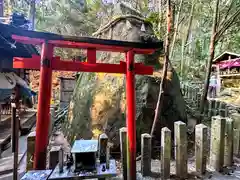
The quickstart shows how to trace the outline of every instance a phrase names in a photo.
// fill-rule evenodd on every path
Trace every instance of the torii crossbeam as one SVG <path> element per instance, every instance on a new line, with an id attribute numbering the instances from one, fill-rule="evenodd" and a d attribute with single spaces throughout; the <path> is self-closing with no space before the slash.
<path id="1" fill-rule="evenodd" d="M 127 109 L 127 127 L 128 149 L 128 178 L 134 180 L 136 179 L 136 126 L 135 111 L 136 107 L 135 96 L 135 74 L 144 75 L 151 75 L 153 72 L 153 68 L 149 66 L 146 66 L 141 63 L 134 63 L 134 54 L 150 54 L 163 46 L 162 42 L 150 43 L 141 43 L 99 39 L 84 37 L 63 36 L 49 33 L 45 33 L 30 31 L 21 31 L 20 33 L 16 33 L 11 37 L 18 42 L 27 44 L 40 45 L 42 46 L 41 56 L 32 56 L 32 58 L 28 58 L 14 57 L 13 68 L 35 69 L 36 70 L 40 69 L 40 81 L 38 101 L 36 133 L 36 139 L 34 159 L 34 168 L 37 170 L 46 169 L 46 153 L 48 142 L 48 133 L 50 118 L 49 113 L 51 93 L 52 70 L 65 71 L 90 72 L 94 72 L 117 73 L 126 74 L 126 87 Z M 87 49 L 87 63 L 72 61 L 74 60 L 64 61 L 58 57 L 54 57 L 54 47 Z M 96 59 L 96 51 L 105 51 L 126 53 L 126 62 L 120 62 L 120 64 L 114 64 L 98 63 Z"/>

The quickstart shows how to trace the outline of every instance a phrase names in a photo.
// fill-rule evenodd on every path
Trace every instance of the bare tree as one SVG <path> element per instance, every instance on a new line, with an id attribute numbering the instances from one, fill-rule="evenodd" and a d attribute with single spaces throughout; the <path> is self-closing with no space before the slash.
<path id="1" fill-rule="evenodd" d="M 167 30 L 165 44 L 165 54 L 162 77 L 159 90 L 159 94 L 157 104 L 156 106 L 154 119 L 151 131 L 151 136 L 153 136 L 159 115 L 161 115 L 161 111 L 162 109 L 164 93 L 163 91 L 165 86 L 165 82 L 167 74 L 168 65 L 169 61 L 169 47 L 170 41 L 171 23 L 171 0 L 167 0 Z"/>
<path id="2" fill-rule="evenodd" d="M 215 44 L 217 28 L 218 19 L 219 3 L 220 0 L 216 0 L 216 2 L 213 19 L 212 28 L 212 32 L 210 44 L 209 49 L 209 60 L 207 66 L 207 70 L 205 79 L 204 88 L 201 99 L 200 108 L 200 116 L 197 123 L 201 123 L 203 117 L 202 113 L 203 115 L 205 100 L 206 100 L 209 86 L 209 81 L 211 73 L 212 67 L 212 63 L 214 58 L 215 48 Z"/>
<path id="3" fill-rule="evenodd" d="M 190 13 L 188 23 L 187 33 L 185 39 L 182 40 L 182 50 L 181 54 L 182 52 L 181 61 L 181 77 L 183 77 L 183 68 L 185 64 L 184 56 L 186 45 L 187 47 L 187 41 L 188 43 L 189 36 L 191 32 L 193 17 L 194 10 L 195 4 L 194 0 L 192 0 L 192 4 Z"/>
<path id="4" fill-rule="evenodd" d="M 176 39 L 178 33 L 179 25 L 179 20 L 181 13 L 182 8 L 183 0 L 181 0 L 180 3 L 179 7 L 180 5 L 177 16 L 174 30 L 174 34 L 172 44 L 170 55 L 171 58 L 173 55 L 174 47 Z"/>

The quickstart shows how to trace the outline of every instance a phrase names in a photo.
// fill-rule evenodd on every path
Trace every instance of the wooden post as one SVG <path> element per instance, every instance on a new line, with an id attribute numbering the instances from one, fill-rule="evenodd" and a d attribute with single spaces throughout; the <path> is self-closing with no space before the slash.
<path id="1" fill-rule="evenodd" d="M 214 116 L 213 118 L 212 116 L 211 133 L 211 137 L 210 156 L 210 166 L 211 166 L 217 171 L 223 170 L 222 169 L 224 161 L 224 143 L 225 129 L 226 119 L 219 116 Z"/>
<path id="2" fill-rule="evenodd" d="M 185 98 L 187 93 L 187 88 L 186 84 L 183 84 L 183 92 Z"/>
<path id="3" fill-rule="evenodd" d="M 62 173 L 63 172 L 64 164 L 64 154 L 63 149 L 61 146 L 60 148 L 58 156 L 59 154 L 58 158 L 59 164 L 59 172 Z"/>
<path id="4" fill-rule="evenodd" d="M 226 118 L 225 136 L 225 143 L 224 160 L 224 166 L 232 166 L 233 162 L 233 120 L 229 118 Z"/>
<path id="5" fill-rule="evenodd" d="M 50 117 L 49 132 L 49 136 L 51 136 L 53 128 L 53 127 L 55 120 L 56 112 L 55 111 L 55 107 L 50 107 Z"/>
<path id="6" fill-rule="evenodd" d="M 50 151 L 49 154 L 49 169 L 54 169 L 58 163 L 59 159 L 59 153 L 61 146 L 53 146 Z"/>
<path id="7" fill-rule="evenodd" d="M 145 176 L 150 176 L 151 172 L 151 136 L 148 134 L 142 134 L 141 137 L 141 170 L 143 178 Z"/>
<path id="8" fill-rule="evenodd" d="M 196 99 L 195 99 L 197 102 L 199 108 L 200 101 L 201 97 L 200 99 L 201 95 L 201 93 L 199 96 L 200 88 L 197 87 L 196 90 Z"/>
<path id="9" fill-rule="evenodd" d="M 239 157 L 240 153 L 240 130 L 238 129 L 233 129 L 233 152 L 235 156 Z"/>
<path id="10" fill-rule="evenodd" d="M 212 101 L 212 116 L 216 116 L 217 114 L 216 104 L 216 100 L 214 98 Z"/>
<path id="11" fill-rule="evenodd" d="M 194 99 L 194 90 L 196 90 L 192 87 L 191 86 L 191 90 L 190 93 L 191 91 L 190 96 L 190 100 L 193 101 Z"/>
<path id="12" fill-rule="evenodd" d="M 192 99 L 195 103 L 196 101 L 196 88 L 192 88 Z"/>
<path id="13" fill-rule="evenodd" d="M 197 104 L 198 110 L 200 108 L 201 96 L 201 94 L 199 93 L 197 93 Z"/>
<path id="14" fill-rule="evenodd" d="M 207 140 L 208 130 L 207 126 L 206 126 L 203 124 L 199 124 L 195 126 L 195 147 L 196 165 L 196 170 L 200 175 L 205 174 L 206 170 L 206 165 L 207 157 L 208 151 L 207 153 L 208 145 Z"/>
<path id="15" fill-rule="evenodd" d="M 240 114 L 238 113 L 233 113 L 231 116 L 231 117 L 233 120 L 233 127 L 236 129 L 240 129 Z"/>
<path id="16" fill-rule="evenodd" d="M 225 117 L 228 117 L 229 115 L 229 107 L 226 103 L 225 110 Z"/>
<path id="17" fill-rule="evenodd" d="M 163 127 L 161 131 L 161 175 L 162 179 L 169 179 L 170 177 L 170 168 L 171 152 L 171 146 L 172 148 L 171 140 L 171 132 L 167 127 Z"/>
<path id="18" fill-rule="evenodd" d="M 226 104 L 224 102 L 220 102 L 219 112 L 220 110 L 219 114 L 220 116 L 225 117 L 226 115 L 225 114 L 226 108 Z"/>
<path id="19" fill-rule="evenodd" d="M 208 117 L 210 117 L 211 119 L 212 115 L 212 101 L 210 100 L 208 100 L 208 105 L 209 103 L 208 110 Z"/>
<path id="20" fill-rule="evenodd" d="M 11 137 L 12 141 L 12 150 L 14 157 L 13 155 L 14 160 L 13 165 L 13 180 L 17 180 L 18 178 L 18 154 L 19 138 L 19 118 L 17 118 L 16 109 L 16 105 L 15 103 L 11 103 L 12 116 L 11 119 L 12 133 Z"/>
<path id="21" fill-rule="evenodd" d="M 98 158 L 99 156 L 100 163 L 106 163 L 107 145 L 108 147 L 108 136 L 104 133 L 103 133 L 99 135 L 98 142 L 99 153 Z"/>
<path id="22" fill-rule="evenodd" d="M 216 115 L 220 115 L 220 106 L 221 102 L 218 100 L 216 100 L 215 108 L 216 112 Z"/>
<path id="23" fill-rule="evenodd" d="M 193 100 L 197 102 L 198 100 L 198 96 L 199 88 L 194 88 L 194 96 Z"/>
<path id="24" fill-rule="evenodd" d="M 191 100 L 192 92 L 192 90 L 190 86 L 188 86 L 188 97 L 187 95 L 188 100 Z"/>
<path id="25" fill-rule="evenodd" d="M 34 156 L 35 146 L 35 142 L 36 132 L 34 132 L 36 131 L 32 132 L 28 135 L 27 140 L 27 171 L 33 170 L 33 164 Z"/>
<path id="26" fill-rule="evenodd" d="M 187 164 L 187 131 L 186 124 L 180 121 L 178 121 L 174 123 L 175 144 L 175 148 L 176 166 L 176 173 L 177 177 L 181 178 L 186 178 L 187 176 L 188 171 L 186 170 L 188 169 Z"/>
<path id="27" fill-rule="evenodd" d="M 127 129 L 128 128 L 124 127 L 120 129 L 120 143 L 121 153 L 122 169 L 123 179 L 126 180 L 127 180 Z"/>
<path id="28" fill-rule="evenodd" d="M 110 147 L 111 146 L 107 145 L 106 152 L 106 169 L 109 169 L 110 167 Z"/>
<path id="29" fill-rule="evenodd" d="M 188 94 L 188 86 L 185 86 L 185 97 L 187 100 Z"/>
<path id="30" fill-rule="evenodd" d="M 209 101 L 205 101 L 204 109 L 204 113 L 207 117 L 208 116 L 209 106 Z"/>
<path id="31" fill-rule="evenodd" d="M 126 109 L 127 119 L 126 117 L 127 123 L 127 150 L 128 164 L 127 162 L 128 170 L 128 176 L 129 180 L 135 180 L 136 178 L 136 104 L 135 99 L 136 101 L 135 84 L 135 75 L 134 60 L 134 56 L 135 52 L 133 50 L 129 50 L 126 54 Z"/>
<path id="32" fill-rule="evenodd" d="M 47 41 L 42 44 L 41 61 L 39 85 L 39 91 L 38 102 L 37 111 L 36 132 L 36 141 L 35 145 L 34 162 L 34 169 L 37 170 L 41 170 L 46 168 L 46 159 L 48 143 L 49 143 L 48 133 L 50 121 L 49 111 L 50 111 L 51 90 L 52 84 L 52 72 L 51 63 L 53 55 L 54 48 L 52 44 L 48 44 Z"/>

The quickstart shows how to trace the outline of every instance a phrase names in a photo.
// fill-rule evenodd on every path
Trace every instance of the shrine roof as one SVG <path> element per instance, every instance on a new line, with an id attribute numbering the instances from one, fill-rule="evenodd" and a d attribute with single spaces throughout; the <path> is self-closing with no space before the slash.
<path id="1" fill-rule="evenodd" d="M 75 141 L 72 147 L 71 153 L 84 153 L 93 152 L 97 152 L 98 148 L 98 140 L 75 140 Z"/>
<path id="2" fill-rule="evenodd" d="M 229 55 L 231 58 L 232 59 L 240 58 L 240 54 L 235 53 L 226 51 L 224 52 L 215 58 L 213 61 L 214 64 L 219 62 L 229 60 Z"/>
<path id="3" fill-rule="evenodd" d="M 16 42 L 12 39 L 12 35 L 15 34 L 16 31 L 22 31 L 21 28 L 17 28 L 12 25 L 0 23 L 0 46 L 1 52 L 0 50 L 0 55 L 5 57 L 9 57 L 9 61 L 11 59 L 12 61 L 12 57 L 23 57 L 30 58 L 33 54 L 38 55 L 40 55 L 39 54 L 36 48 L 32 45 L 24 44 Z"/>
<path id="4" fill-rule="evenodd" d="M 4 31 L 6 31 L 13 35 L 31 38 L 47 41 L 66 41 L 78 43 L 86 43 L 90 44 L 110 46 L 119 47 L 131 48 L 146 49 L 163 49 L 163 43 L 162 41 L 154 42 L 136 42 L 122 41 L 116 40 L 102 39 L 89 37 L 85 37 L 73 36 L 63 35 L 46 32 L 41 32 L 26 30 L 17 28 L 13 28 L 8 26 L 4 26 Z"/>

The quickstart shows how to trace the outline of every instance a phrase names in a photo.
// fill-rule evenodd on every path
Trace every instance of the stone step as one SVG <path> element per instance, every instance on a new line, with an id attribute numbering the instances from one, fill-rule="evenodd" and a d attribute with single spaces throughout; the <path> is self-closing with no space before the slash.
<path id="1" fill-rule="evenodd" d="M 22 117 L 21 118 L 21 135 L 23 135 L 28 134 L 36 123 L 36 112 L 34 111 L 32 112 L 27 112 L 27 114 L 26 114 Z"/>
<path id="2" fill-rule="evenodd" d="M 3 116 L 2 114 L 1 118 L 0 125 L 1 132 L 0 130 L 0 152 L 4 151 L 7 148 L 5 148 L 8 143 L 10 142 L 11 138 L 11 116 L 9 115 L 5 115 Z M 1 156 L 1 152 L 0 154 Z"/>
<path id="3" fill-rule="evenodd" d="M 3 121 L 5 122 L 1 121 L 3 122 L 0 124 L 0 130 L 1 128 L 0 135 L 0 154 L 1 156 L 1 152 L 8 148 L 11 141 L 11 116 L 10 116 Z M 21 134 L 23 134 L 23 135 L 30 132 L 31 128 L 35 125 L 36 121 L 36 112 L 27 112 L 20 115 L 20 119 L 22 130 Z"/>
<path id="4" fill-rule="evenodd" d="M 14 159 L 13 156 L 9 156 L 11 157 L 1 158 L 0 161 L 0 175 L 7 174 L 7 173 L 11 173 L 13 170 L 13 163 Z M 18 157 L 18 163 L 20 163 L 24 156 L 24 154 L 19 154 Z"/>

